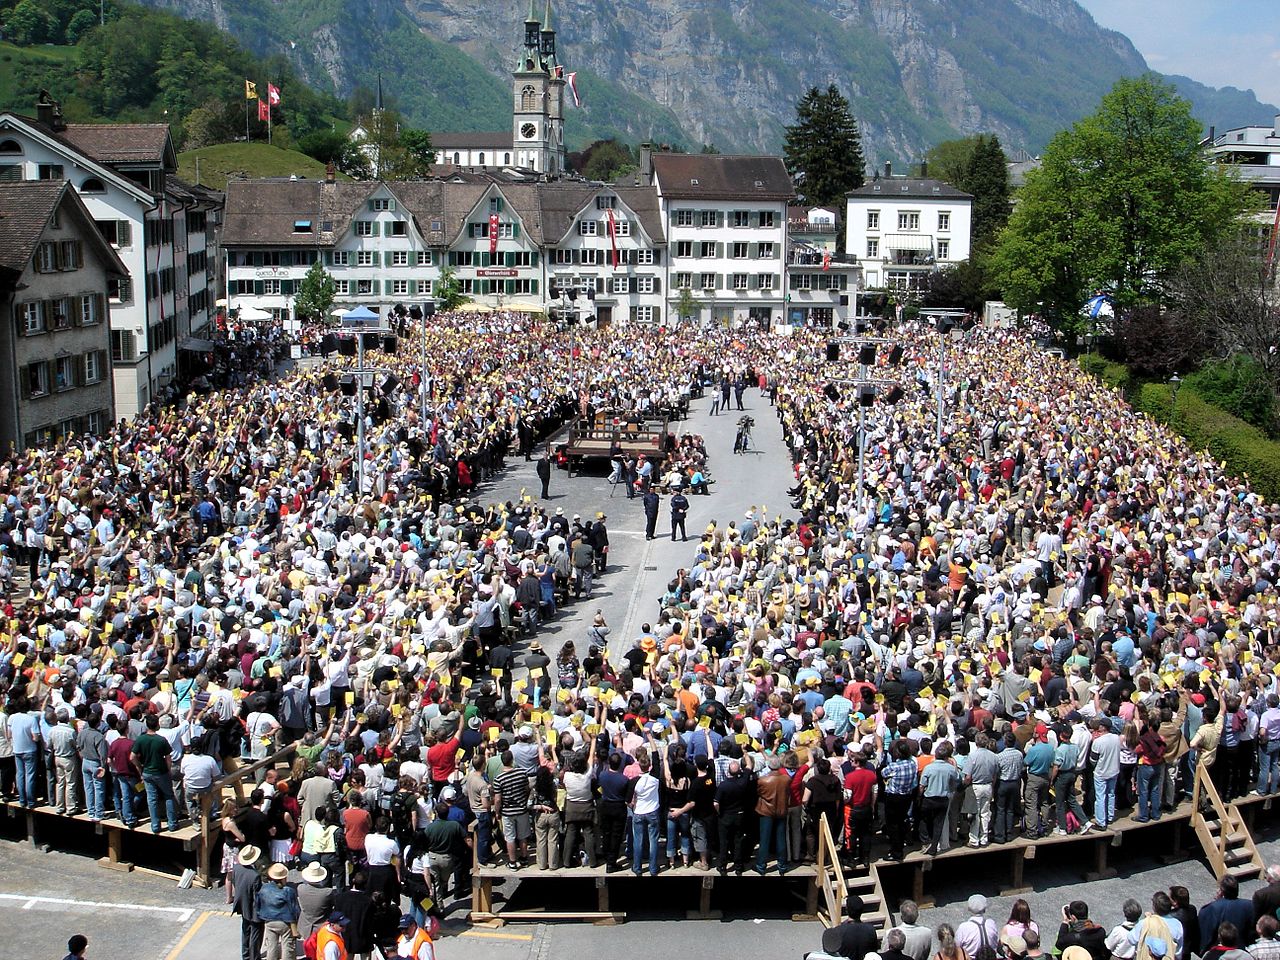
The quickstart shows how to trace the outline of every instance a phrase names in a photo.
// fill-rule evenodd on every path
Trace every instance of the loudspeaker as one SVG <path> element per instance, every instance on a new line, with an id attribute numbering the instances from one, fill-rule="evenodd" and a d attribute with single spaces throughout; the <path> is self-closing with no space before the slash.
<path id="1" fill-rule="evenodd" d="M 436 311 L 436 304 L 432 301 L 426 301 L 422 306 L 421 312 L 424 318 L 429 318 L 435 315 Z"/>
<path id="2" fill-rule="evenodd" d="M 876 344 L 864 344 L 859 346 L 858 357 L 859 364 L 870 366 L 875 364 L 876 356 Z"/>
<path id="3" fill-rule="evenodd" d="M 415 321 L 421 321 L 424 316 L 422 309 L 415 305 L 409 309 L 409 317 Z"/>
<path id="4" fill-rule="evenodd" d="M 326 373 L 322 379 L 322 387 L 328 392 L 336 392 L 340 386 L 339 379 L 336 374 L 330 373 Z"/>
<path id="5" fill-rule="evenodd" d="M 406 307 L 401 303 L 397 303 L 393 308 L 394 314 L 400 317 L 406 316 L 407 312 Z"/>
<path id="6" fill-rule="evenodd" d="M 896 367 L 901 363 L 905 349 L 899 344 L 895 344 L 891 349 L 888 355 L 888 365 Z"/>
<path id="7" fill-rule="evenodd" d="M 870 407 L 874 404 L 876 391 L 874 386 L 865 385 L 858 388 L 858 403 L 863 407 Z"/>
<path id="8" fill-rule="evenodd" d="M 387 335 L 382 337 L 381 347 L 383 352 L 389 355 L 393 355 L 397 353 L 398 339 L 395 335 Z"/>
<path id="9" fill-rule="evenodd" d="M 561 291 L 558 286 L 553 284 L 549 287 L 548 292 L 549 298 L 553 300 L 559 299 Z"/>
<path id="10" fill-rule="evenodd" d="M 348 336 L 338 338 L 338 355 L 351 357 L 357 355 L 357 345 L 354 337 Z"/>
<path id="11" fill-rule="evenodd" d="M 866 334 L 868 327 L 868 321 L 864 318 L 855 318 L 854 325 L 855 334 L 861 336 Z"/>
<path id="12" fill-rule="evenodd" d="M 840 344 L 834 341 L 826 343 L 825 356 L 827 362 L 838 362 L 840 357 Z"/>
<path id="13" fill-rule="evenodd" d="M 355 429 L 353 424 L 344 420 L 337 423 L 337 433 L 346 440 L 350 440 L 354 437 Z"/>
<path id="14" fill-rule="evenodd" d="M 895 385 L 887 391 L 883 398 L 884 402 L 888 404 L 896 404 L 902 399 L 904 392 L 900 386 Z"/>
<path id="15" fill-rule="evenodd" d="M 352 377 L 345 377 L 341 380 L 340 387 L 342 396 L 353 397 L 357 396 L 357 381 Z"/>
<path id="16" fill-rule="evenodd" d="M 339 342 L 337 336 L 331 333 L 324 335 L 321 341 L 320 350 L 322 356 L 329 356 L 339 348 Z"/>
<path id="17" fill-rule="evenodd" d="M 937 328 L 941 334 L 947 334 L 953 329 L 955 322 L 953 318 L 948 316 L 939 317 Z"/>
<path id="18" fill-rule="evenodd" d="M 381 388 L 384 395 L 389 395 L 395 392 L 400 384 L 399 378 L 392 374 L 386 377 L 382 384 Z"/>
<path id="19" fill-rule="evenodd" d="M 841 396 L 837 388 L 832 384 L 828 384 L 823 387 L 822 393 L 827 400 L 834 403 L 839 402 Z"/>
<path id="20" fill-rule="evenodd" d="M 372 350 L 377 349 L 380 345 L 380 334 L 373 332 L 365 332 L 361 334 L 363 341 L 363 347 L 366 352 Z"/>

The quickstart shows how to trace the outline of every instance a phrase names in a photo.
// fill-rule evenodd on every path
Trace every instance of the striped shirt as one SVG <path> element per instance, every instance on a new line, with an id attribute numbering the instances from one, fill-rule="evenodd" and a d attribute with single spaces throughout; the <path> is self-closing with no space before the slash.
<path id="1" fill-rule="evenodd" d="M 531 793 L 528 775 L 520 769 L 504 769 L 493 781 L 492 789 L 495 799 L 500 798 L 502 811 L 510 815 L 522 812 L 528 808 Z"/>

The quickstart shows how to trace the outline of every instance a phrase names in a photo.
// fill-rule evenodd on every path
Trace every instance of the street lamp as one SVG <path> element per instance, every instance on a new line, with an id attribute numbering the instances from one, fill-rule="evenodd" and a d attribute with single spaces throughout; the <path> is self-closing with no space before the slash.
<path id="1" fill-rule="evenodd" d="M 421 330 L 420 351 L 421 379 L 421 418 L 420 429 L 424 430 L 427 418 L 428 395 L 427 372 L 427 329 L 428 321 L 435 315 L 435 305 L 433 300 L 426 300 L 421 307 L 415 306 L 409 309 L 409 317 L 419 323 Z"/>
<path id="2" fill-rule="evenodd" d="M 1175 372 L 1168 381 L 1171 386 L 1171 403 L 1170 420 L 1172 420 L 1174 412 L 1176 409 L 1176 402 L 1179 390 L 1182 384 L 1182 378 Z"/>

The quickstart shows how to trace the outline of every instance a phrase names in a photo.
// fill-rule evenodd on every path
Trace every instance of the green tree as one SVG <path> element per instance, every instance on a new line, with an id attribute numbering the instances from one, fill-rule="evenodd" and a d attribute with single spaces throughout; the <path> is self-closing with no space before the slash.
<path id="1" fill-rule="evenodd" d="M 47 12 L 37 0 L 21 0 L 9 14 L 5 21 L 6 30 L 18 45 L 34 45 L 53 41 L 59 35 L 59 25 L 54 17 Z"/>
<path id="2" fill-rule="evenodd" d="M 860 132 L 847 100 L 833 83 L 823 92 L 813 86 L 796 105 L 796 123 L 787 127 L 784 154 L 785 163 L 805 201 L 810 204 L 843 209 L 846 193 L 864 184 L 864 161 Z"/>
<path id="3" fill-rule="evenodd" d="M 688 287 L 683 287 L 680 291 L 675 307 L 677 316 L 682 322 L 688 322 L 703 309 L 703 302 L 696 298 Z"/>
<path id="4" fill-rule="evenodd" d="M 1004 226 L 1009 216 L 1009 187 L 1006 157 L 996 136 L 979 136 L 967 164 L 960 189 L 973 196 L 972 214 L 973 220 L 971 233 L 973 248 L 984 250 Z"/>
<path id="5" fill-rule="evenodd" d="M 405 127 L 401 129 L 399 135 L 399 143 L 406 153 L 406 172 L 416 179 L 421 179 L 430 176 L 431 168 L 436 162 L 437 155 L 432 143 L 429 131 Z"/>
<path id="6" fill-rule="evenodd" d="M 435 300 L 437 308 L 441 311 L 452 311 L 470 299 L 462 293 L 460 283 L 453 268 L 447 267 L 442 270 L 441 275 L 435 286 Z"/>
<path id="7" fill-rule="evenodd" d="M 1226 230 L 1251 205 L 1244 186 L 1205 163 L 1199 147 L 1201 125 L 1191 117 L 1190 103 L 1176 96 L 1172 87 L 1151 75 L 1120 80 L 1103 99 L 1097 111 L 1053 138 L 1045 153 L 1041 169 L 1031 172 L 992 258 L 995 276 L 1011 306 L 1035 310 L 1039 304 L 1058 322 L 1071 326 L 1087 296 L 1099 288 L 1112 292 L 1118 310 L 1161 301 L 1168 277 Z"/>
<path id="8" fill-rule="evenodd" d="M 99 23 L 99 18 L 92 10 L 81 9 L 72 16 L 67 25 L 65 35 L 67 43 L 72 44 L 76 43 Z"/>
<path id="9" fill-rule="evenodd" d="M 308 155 L 324 163 L 334 163 L 341 172 L 356 179 L 369 179 L 372 175 L 368 158 L 357 143 L 353 141 L 347 135 L 332 129 L 315 130 L 298 141 L 298 148 Z"/>
<path id="10" fill-rule="evenodd" d="M 946 141 L 936 144 L 927 151 L 924 158 L 928 177 L 940 180 L 962 190 L 969 168 L 970 162 L 981 135 L 975 135 Z"/>
<path id="11" fill-rule="evenodd" d="M 574 166 L 586 179 L 608 183 L 636 169 L 637 165 L 636 158 L 626 145 L 616 140 L 599 140 L 594 142 L 573 158 Z"/>
<path id="12" fill-rule="evenodd" d="M 294 309 L 297 317 L 324 322 L 328 317 L 336 296 L 336 283 L 320 261 L 316 261 L 304 276 L 294 297 Z"/>

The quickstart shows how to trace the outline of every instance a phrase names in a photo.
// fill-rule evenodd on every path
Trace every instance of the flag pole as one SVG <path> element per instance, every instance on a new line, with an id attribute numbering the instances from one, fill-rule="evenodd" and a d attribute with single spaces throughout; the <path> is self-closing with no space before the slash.
<path id="1" fill-rule="evenodd" d="M 268 144 L 272 144 L 272 123 L 270 85 L 269 83 L 268 88 L 268 96 L 267 100 L 268 108 L 267 112 L 268 134 Z"/>
<path id="2" fill-rule="evenodd" d="M 250 139 L 250 134 L 249 102 L 249 98 L 245 97 L 245 119 L 246 143 L 248 143 Z"/>

